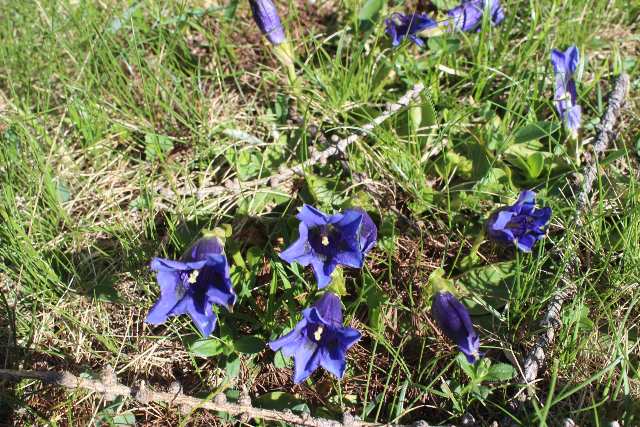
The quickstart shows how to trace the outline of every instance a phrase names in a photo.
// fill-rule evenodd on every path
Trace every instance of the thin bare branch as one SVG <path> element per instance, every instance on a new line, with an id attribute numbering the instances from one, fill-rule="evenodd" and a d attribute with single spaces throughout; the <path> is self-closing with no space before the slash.
<path id="1" fill-rule="evenodd" d="M 524 379 L 530 390 L 534 390 L 532 386 L 537 379 L 540 371 L 555 340 L 557 332 L 562 325 L 561 314 L 564 303 L 576 293 L 577 289 L 575 281 L 575 277 L 579 270 L 580 261 L 576 255 L 576 243 L 572 240 L 562 255 L 566 262 L 562 281 L 565 286 L 557 291 L 550 301 L 540 326 L 542 330 L 534 346 L 524 361 Z M 608 106 L 600 124 L 596 141 L 593 147 L 593 154 L 590 158 L 585 168 L 585 177 L 577 197 L 577 204 L 574 216 L 576 225 L 579 229 L 583 224 L 582 219 L 589 206 L 590 197 L 597 174 L 597 161 L 607 148 L 614 134 L 614 128 L 621 111 L 629 86 L 629 76 L 623 73 L 618 78 L 609 98 Z M 519 400 L 524 401 L 527 397 L 527 393 L 519 394 Z"/>
<path id="2" fill-rule="evenodd" d="M 38 371 L 0 369 L 0 378 L 15 381 L 26 379 L 32 379 L 39 380 L 45 383 L 63 386 L 70 389 L 82 389 L 104 395 L 105 399 L 112 400 L 119 396 L 132 398 L 143 404 L 162 402 L 175 406 L 183 413 L 198 409 L 224 412 L 232 416 L 237 416 L 246 421 L 250 419 L 258 419 L 283 422 L 293 425 L 313 427 L 356 427 L 381 426 L 385 424 L 363 422 L 348 414 L 344 414 L 342 422 L 321 418 L 312 417 L 308 414 L 299 415 L 287 410 L 279 411 L 253 407 L 246 389 L 242 392 L 237 404 L 228 402 L 225 395 L 221 393 L 214 396 L 212 400 L 197 398 L 183 394 L 179 384 L 174 383 L 168 392 L 153 391 L 142 382 L 136 387 L 130 387 L 119 383 L 112 368 L 107 366 L 98 379 L 91 379 L 78 377 L 68 372 Z M 421 421 L 411 425 L 422 427 L 436 427 Z"/>
<path id="3" fill-rule="evenodd" d="M 164 185 L 159 186 L 158 190 L 164 198 L 171 200 L 179 196 L 183 197 L 194 196 L 200 199 L 205 197 L 218 196 L 225 194 L 241 194 L 247 191 L 254 191 L 259 188 L 268 185 L 274 187 L 293 178 L 297 175 L 302 176 L 307 169 L 318 164 L 326 164 L 329 158 L 346 151 L 347 147 L 355 142 L 360 138 L 368 134 L 398 111 L 408 106 L 413 100 L 418 98 L 425 88 L 423 83 L 417 83 L 409 90 L 395 103 L 388 105 L 384 112 L 362 127 L 358 132 L 340 140 L 323 151 L 313 152 L 307 160 L 292 167 L 284 168 L 274 175 L 245 182 L 234 181 L 223 185 L 209 185 L 195 189 L 191 188 L 185 188 L 174 190 Z"/>

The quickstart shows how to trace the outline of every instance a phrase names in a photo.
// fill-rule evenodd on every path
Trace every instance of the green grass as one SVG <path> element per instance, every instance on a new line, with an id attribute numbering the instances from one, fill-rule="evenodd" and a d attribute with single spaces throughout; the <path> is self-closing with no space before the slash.
<path id="1" fill-rule="evenodd" d="M 188 394 L 204 396 L 221 387 L 232 399 L 245 383 L 256 403 L 264 394 L 283 390 L 306 404 L 313 414 L 335 418 L 347 410 L 369 421 L 456 423 L 468 412 L 482 425 L 509 418 L 519 425 L 556 425 L 566 416 L 583 425 L 602 425 L 614 419 L 631 426 L 640 422 L 640 384 L 638 339 L 640 264 L 640 193 L 638 186 L 640 7 L 632 1 L 538 0 L 504 1 L 507 18 L 500 27 L 431 39 L 426 50 L 407 45 L 391 51 L 382 20 L 392 11 L 412 11 L 412 5 L 385 6 L 372 24 L 358 21 L 361 2 L 289 2 L 284 21 L 296 54 L 301 92 L 292 100 L 285 74 L 251 21 L 248 5 L 241 1 L 236 10 L 216 2 L 62 2 L 42 0 L 2 2 L 0 15 L 0 367 L 96 373 L 108 362 L 128 385 L 142 379 L 161 390 L 179 378 Z M 305 201 L 331 211 L 354 205 L 364 206 L 379 224 L 381 239 L 362 272 L 347 270 L 346 321 L 364 332 L 364 339 L 349 352 L 347 373 L 342 383 L 321 371 L 300 386 L 291 386 L 291 362 L 268 350 L 237 342 L 246 335 L 265 343 L 295 324 L 299 311 L 315 301 L 315 283 L 309 270 L 282 264 L 276 253 L 296 237 L 295 208 Z M 561 283 L 567 257 L 553 256 L 553 245 L 575 240 L 581 267 L 575 281 L 578 292 L 562 311 L 563 325 L 537 388 L 536 398 L 520 411 L 510 411 L 508 403 L 522 387 L 519 377 L 482 383 L 489 395 L 482 396 L 456 357 L 457 349 L 434 328 L 429 313 L 429 275 L 438 268 L 479 288 L 468 298 L 488 361 L 520 364 L 535 340 L 544 308 Z M 572 219 L 571 173 L 581 169 L 566 153 L 566 135 L 559 130 L 540 137 L 533 151 L 545 154 L 544 168 L 532 177 L 507 148 L 518 142 L 518 130 L 536 122 L 559 123 L 552 104 L 553 83 L 549 51 L 576 43 L 585 59 L 578 87 L 584 117 L 581 143 L 592 143 L 613 77 L 623 70 L 631 74 L 631 89 L 619 134 L 600 167 L 593 205 L 580 229 Z M 191 347 L 199 333 L 186 317 L 175 318 L 158 328 L 142 322 L 159 291 L 147 262 L 154 256 L 178 257 L 202 229 L 232 224 L 227 247 L 239 300 L 233 313 L 224 312 L 207 350 L 216 355 L 200 358 Z M 140 424 L 211 423 L 215 415 L 197 412 L 186 417 L 174 409 L 125 401 L 111 407 L 100 397 L 25 381 L 14 385 L 0 383 L 0 420 L 19 425 L 81 425 L 120 422 L 132 413 Z M 549 235 L 528 256 L 484 242 L 479 251 L 482 266 L 509 261 L 510 276 L 472 281 L 460 266 L 488 214 L 529 186 L 539 192 L 539 202 L 554 209 Z M 419 80 L 428 87 L 421 104 L 396 115 L 350 148 L 346 160 L 315 167 L 291 186 L 234 195 L 196 197 L 183 195 L 193 189 L 268 176 L 281 167 L 306 159 L 312 147 L 322 147 L 309 128 L 316 125 L 328 138 L 355 132 Z"/>

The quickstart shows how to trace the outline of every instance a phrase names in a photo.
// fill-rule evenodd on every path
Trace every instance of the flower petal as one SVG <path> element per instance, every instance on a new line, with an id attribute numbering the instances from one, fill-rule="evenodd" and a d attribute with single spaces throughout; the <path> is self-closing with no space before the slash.
<path id="1" fill-rule="evenodd" d="M 319 359 L 320 359 L 320 365 L 329 372 L 339 379 L 342 379 L 344 372 L 346 368 L 346 355 L 343 349 L 338 346 L 331 348 L 322 348 Z"/>
<path id="2" fill-rule="evenodd" d="M 208 337 L 213 331 L 216 325 L 217 317 L 213 311 L 211 303 L 205 302 L 201 304 L 191 298 L 185 297 L 186 306 L 186 310 L 193 322 L 201 333 L 203 337 Z"/>
<path id="3" fill-rule="evenodd" d="M 299 225 L 299 238 L 289 247 L 279 254 L 279 257 L 291 265 L 295 261 L 296 261 L 303 266 L 308 266 L 313 258 L 313 252 L 308 240 L 308 227 L 303 221 Z"/>
<path id="4" fill-rule="evenodd" d="M 573 74 L 576 72 L 579 62 L 579 50 L 575 45 L 571 45 L 564 53 L 566 67 L 565 68 L 568 73 Z"/>
<path id="5" fill-rule="evenodd" d="M 296 217 L 310 228 L 325 225 L 329 223 L 330 216 L 319 210 L 310 205 L 304 204 L 300 211 L 296 216 Z"/>
<path id="6" fill-rule="evenodd" d="M 320 364 L 320 353 L 318 345 L 309 340 L 305 340 L 302 344 L 298 346 L 293 356 L 295 362 L 294 383 L 298 384 L 306 379 L 317 369 Z"/>
<path id="7" fill-rule="evenodd" d="M 195 261 L 201 261 L 206 259 L 208 255 L 218 255 L 223 253 L 223 245 L 217 237 L 213 236 L 206 236 L 199 239 L 190 246 L 184 253 L 181 258 L 181 261 L 191 263 Z"/>
<path id="8" fill-rule="evenodd" d="M 283 27 L 275 5 L 272 0 L 249 0 L 254 19 L 261 32 L 267 37 L 272 44 L 277 45 L 283 43 L 286 39 Z"/>
<path id="9" fill-rule="evenodd" d="M 529 234 L 526 234 L 516 239 L 518 240 L 516 242 L 518 249 L 519 249 L 524 252 L 529 253 L 532 251 L 533 246 L 537 240 L 533 235 Z"/>
<path id="10" fill-rule="evenodd" d="M 320 259 L 314 258 L 311 262 L 317 283 L 319 289 L 322 289 L 329 285 L 331 281 L 331 275 L 334 270 L 336 266 L 335 262 L 329 262 L 331 261 L 324 262 Z"/>
<path id="11" fill-rule="evenodd" d="M 335 326 L 342 326 L 343 320 L 342 304 L 339 297 L 335 294 L 331 292 L 326 292 L 319 300 L 315 302 L 313 306 L 320 318 L 316 322 L 319 320 L 323 323 Z"/>
<path id="12" fill-rule="evenodd" d="M 179 273 L 172 271 L 159 271 L 157 274 L 157 280 L 161 290 L 161 295 L 148 314 L 145 320 L 147 323 L 154 324 L 161 324 L 165 322 L 173 309 L 182 297 L 184 295 L 180 291 L 182 285 Z"/>
<path id="13" fill-rule="evenodd" d="M 206 260 L 195 261 L 189 262 L 184 262 L 167 259 L 159 258 L 156 257 L 151 260 L 150 268 L 154 271 L 183 271 L 199 269 L 203 267 L 206 263 Z"/>
<path id="14" fill-rule="evenodd" d="M 269 347 L 274 351 L 282 350 L 282 352 L 285 356 L 290 357 L 294 354 L 296 348 L 300 345 L 302 345 L 302 341 L 307 339 L 304 333 L 304 328 L 308 325 L 307 319 L 304 318 L 287 334 L 269 343 Z"/>

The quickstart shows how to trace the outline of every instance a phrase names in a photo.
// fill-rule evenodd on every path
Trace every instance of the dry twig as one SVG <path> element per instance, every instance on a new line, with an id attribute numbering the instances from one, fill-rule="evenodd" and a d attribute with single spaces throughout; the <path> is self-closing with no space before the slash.
<path id="1" fill-rule="evenodd" d="M 566 286 L 556 292 L 552 298 L 541 322 L 542 331 L 534 346 L 524 361 L 524 379 L 527 385 L 531 387 L 538 377 L 539 371 L 546 359 L 549 350 L 554 343 L 557 330 L 563 325 L 560 317 L 562 308 L 565 302 L 574 295 L 577 290 L 574 278 L 579 268 L 579 260 L 575 254 L 576 242 L 570 242 L 568 247 L 564 254 L 568 258 L 562 281 Z M 583 225 L 582 217 L 588 208 L 590 197 L 597 174 L 597 165 L 598 157 L 603 154 L 614 134 L 614 128 L 629 87 L 629 76 L 623 73 L 618 78 L 609 99 L 607 109 L 599 127 L 598 134 L 593 149 L 593 154 L 585 168 L 585 176 L 580 191 L 577 196 L 577 206 L 574 215 L 576 225 L 579 229 Z M 527 394 L 523 393 L 519 397 L 522 402 L 527 398 Z"/>
<path id="2" fill-rule="evenodd" d="M 330 157 L 346 151 L 347 147 L 355 142 L 361 137 L 371 133 L 374 129 L 400 110 L 407 107 L 413 100 L 418 98 L 424 89 L 424 84 L 418 82 L 395 103 L 388 105 L 384 112 L 362 127 L 360 131 L 338 141 L 333 145 L 322 151 L 312 153 L 307 160 L 289 168 L 285 168 L 271 176 L 241 183 L 237 181 L 227 183 L 227 185 L 207 186 L 196 189 L 190 188 L 184 188 L 175 191 L 165 186 L 159 186 L 158 190 L 164 198 L 171 200 L 178 196 L 186 197 L 194 196 L 200 199 L 205 197 L 218 196 L 225 194 L 240 194 L 246 191 L 254 191 L 258 188 L 268 185 L 274 187 L 293 178 L 297 175 L 302 176 L 305 170 L 317 164 L 325 164 Z"/>
<path id="3" fill-rule="evenodd" d="M 119 383 L 112 368 L 107 366 L 101 375 L 99 380 L 78 377 L 68 372 L 40 371 L 24 371 L 4 369 L 0 369 L 0 378 L 17 381 L 25 379 L 35 379 L 46 383 L 63 386 L 70 389 L 81 389 L 102 394 L 106 400 L 113 400 L 119 396 L 132 398 L 143 404 L 148 404 L 152 402 L 160 402 L 167 403 L 176 407 L 183 413 L 198 409 L 225 412 L 232 416 L 237 416 L 246 421 L 250 419 L 258 419 L 283 422 L 293 425 L 316 427 L 355 427 L 380 426 L 384 424 L 363 422 L 345 412 L 342 422 L 321 418 L 314 418 L 307 414 L 296 415 L 291 411 L 279 411 L 253 407 L 246 389 L 242 393 L 237 404 L 228 402 L 225 395 L 221 393 L 215 395 L 212 400 L 200 399 L 183 394 L 179 384 L 174 383 L 168 393 L 150 390 L 143 381 L 136 387 L 130 387 Z M 427 423 L 420 421 L 412 425 L 418 427 L 431 427 Z"/>

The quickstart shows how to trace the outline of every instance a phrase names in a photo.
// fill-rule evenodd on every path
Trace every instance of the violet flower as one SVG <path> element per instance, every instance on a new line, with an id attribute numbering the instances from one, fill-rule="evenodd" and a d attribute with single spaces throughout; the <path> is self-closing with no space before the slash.
<path id="1" fill-rule="evenodd" d="M 268 39 L 273 45 L 278 45 L 286 41 L 286 35 L 276 8 L 272 0 L 249 0 L 253 15 L 255 21 L 260 30 Z"/>
<path id="2" fill-rule="evenodd" d="M 217 238 L 212 236 L 205 236 L 197 241 L 187 250 L 179 261 L 158 258 L 154 258 L 151 263 L 151 269 L 157 272 L 157 281 L 160 287 L 161 294 L 158 300 L 147 315 L 146 322 L 155 325 L 164 323 L 171 316 L 177 316 L 183 314 L 188 314 L 202 335 L 206 337 L 212 333 L 215 327 L 217 318 L 212 309 L 213 304 L 220 305 L 231 311 L 232 307 L 236 300 L 236 295 L 231 284 L 227 260 L 223 252 L 223 246 Z"/>
<path id="3" fill-rule="evenodd" d="M 410 15 L 406 15 L 399 13 L 393 13 L 391 17 L 385 20 L 386 32 L 390 37 L 393 46 L 399 46 L 403 39 L 407 38 L 420 47 L 424 46 L 424 41 L 416 35 L 426 29 L 437 26 L 437 22 L 430 18 L 428 15 L 415 13 Z"/>
<path id="4" fill-rule="evenodd" d="M 564 122 L 566 127 L 571 133 L 574 138 L 577 137 L 581 122 L 581 108 L 577 103 L 577 94 L 574 76 L 579 63 L 579 52 L 576 46 L 572 45 L 564 52 L 554 49 L 551 51 L 551 61 L 553 66 L 555 77 L 555 84 L 554 103 L 558 114 Z"/>
<path id="5" fill-rule="evenodd" d="M 367 213 L 360 209 L 350 209 L 338 214 L 330 215 L 324 213 L 309 205 L 305 204 L 296 217 L 300 220 L 298 240 L 280 254 L 280 258 L 289 263 L 296 261 L 303 266 L 312 265 L 319 289 L 326 287 L 331 281 L 331 275 L 338 265 L 342 265 L 355 268 L 361 268 L 364 263 L 364 256 L 375 245 L 377 237 L 377 228 Z"/>
<path id="6" fill-rule="evenodd" d="M 479 337 L 476 333 L 472 324 L 469 313 L 465 306 L 459 301 L 449 292 L 440 291 L 435 294 L 431 308 L 433 317 L 442 331 L 453 341 L 457 344 L 460 350 L 466 357 L 469 363 L 474 363 L 480 356 L 479 348 L 480 342 Z"/>
<path id="7" fill-rule="evenodd" d="M 320 366 L 338 378 L 342 379 L 346 366 L 346 351 L 361 338 L 361 333 L 355 329 L 343 326 L 342 304 L 338 296 L 327 291 L 312 307 L 302 310 L 302 318 L 291 332 L 268 344 L 273 351 L 281 350 L 286 357 L 294 357 L 295 370 L 293 381 L 297 384 L 305 380 Z"/>
<path id="8" fill-rule="evenodd" d="M 461 4 L 452 9 L 447 12 L 452 19 L 452 23 L 455 29 L 466 32 L 479 31 L 482 23 L 484 11 L 487 6 L 489 7 L 491 25 L 495 26 L 499 24 L 504 20 L 505 16 L 499 0 L 463 0 Z"/>
<path id="9" fill-rule="evenodd" d="M 524 252 L 531 252 L 535 242 L 543 238 L 545 234 L 544 228 L 548 223 L 552 213 L 551 208 L 547 207 L 540 209 L 535 209 L 535 201 L 536 193 L 530 190 L 527 190 L 522 192 L 514 205 L 501 208 L 494 212 L 490 217 L 486 225 L 486 228 L 489 238 L 500 243 L 509 244 L 514 243 L 518 249 Z"/>

